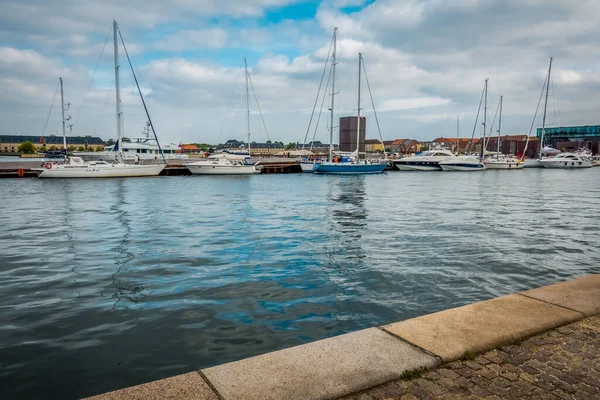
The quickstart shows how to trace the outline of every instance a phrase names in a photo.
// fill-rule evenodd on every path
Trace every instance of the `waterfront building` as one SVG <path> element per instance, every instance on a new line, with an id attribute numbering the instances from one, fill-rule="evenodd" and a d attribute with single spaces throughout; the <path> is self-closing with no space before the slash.
<path id="1" fill-rule="evenodd" d="M 529 138 L 529 143 L 527 144 L 527 135 L 504 135 L 500 136 L 500 150 L 501 154 L 522 156 L 526 145 L 527 145 L 527 151 L 526 158 L 536 158 L 539 151 L 537 138 L 533 136 Z M 486 150 L 494 152 L 497 150 L 498 136 L 493 136 L 486 139 Z"/>
<path id="2" fill-rule="evenodd" d="M 47 136 L 25 135 L 0 135 L 0 152 L 17 152 L 20 145 L 27 141 L 31 142 L 35 147 L 37 151 L 43 148 L 49 149 L 52 145 L 58 150 L 63 149 L 63 137 L 52 135 Z M 67 148 L 76 149 L 81 146 L 86 150 L 93 146 L 95 150 L 104 149 L 106 144 L 101 138 L 89 136 L 66 136 Z"/>
<path id="3" fill-rule="evenodd" d="M 341 117 L 339 121 L 339 150 L 345 152 L 352 152 L 356 150 L 357 138 L 357 128 L 358 116 L 349 116 L 347 117 Z M 366 117 L 361 116 L 360 125 L 360 132 L 359 153 L 365 153 L 366 126 Z"/>
<path id="4" fill-rule="evenodd" d="M 181 152 L 184 153 L 198 153 L 199 151 L 199 150 L 197 146 L 193 144 L 184 144 L 182 145 L 181 146 Z"/>
<path id="5" fill-rule="evenodd" d="M 544 135 L 544 144 L 549 145 L 557 149 L 567 151 L 573 151 L 582 148 L 586 148 L 590 150 L 595 154 L 600 153 L 600 125 L 587 125 L 585 126 L 553 127 L 546 127 Z M 537 138 L 541 138 L 541 128 L 538 128 L 536 134 Z"/>
<path id="6" fill-rule="evenodd" d="M 325 144 L 320 141 L 312 141 L 305 144 L 298 144 L 295 149 L 298 150 L 311 150 L 315 154 L 328 154 L 330 145 L 329 144 Z M 334 151 L 339 151 L 339 145 L 335 144 L 333 146 Z"/>
<path id="7" fill-rule="evenodd" d="M 379 152 L 379 153 L 383 152 L 384 146 L 384 144 L 378 139 L 366 139 L 365 142 L 365 152 L 368 153 L 374 153 Z"/>

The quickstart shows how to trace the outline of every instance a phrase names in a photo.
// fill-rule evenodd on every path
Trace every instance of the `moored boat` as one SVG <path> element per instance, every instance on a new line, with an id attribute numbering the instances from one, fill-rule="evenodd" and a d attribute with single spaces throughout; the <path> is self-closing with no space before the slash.
<path id="1" fill-rule="evenodd" d="M 194 175 L 248 175 L 260 173 L 256 166 L 252 161 L 249 156 L 240 156 L 223 153 L 209 156 L 208 159 L 185 164 L 186 168 Z"/>
<path id="2" fill-rule="evenodd" d="M 459 156 L 450 160 L 444 161 L 439 162 L 439 165 L 443 171 L 479 171 L 487 169 L 485 165 L 478 156 Z"/>
<path id="3" fill-rule="evenodd" d="M 441 150 L 431 150 L 422 152 L 421 154 L 395 160 L 392 161 L 396 168 L 402 171 L 441 171 L 442 169 L 439 164 L 442 161 L 450 160 L 456 158 L 454 154 L 447 150 L 439 149 Z"/>
<path id="4" fill-rule="evenodd" d="M 593 166 L 593 163 L 591 158 L 581 154 L 575 153 L 562 153 L 552 157 L 547 158 L 540 160 L 540 161 L 544 168 L 559 168 L 564 169 L 585 168 L 589 168 Z"/>

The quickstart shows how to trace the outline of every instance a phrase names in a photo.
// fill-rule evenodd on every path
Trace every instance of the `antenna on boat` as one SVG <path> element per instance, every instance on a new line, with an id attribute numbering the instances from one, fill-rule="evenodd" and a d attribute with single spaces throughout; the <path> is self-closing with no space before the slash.
<path id="1" fill-rule="evenodd" d="M 457 140 L 456 151 L 458 155 L 460 153 L 459 149 L 459 145 L 460 129 L 459 121 L 459 117 L 457 114 Z"/>
<path id="2" fill-rule="evenodd" d="M 333 162 L 333 141 L 334 119 L 334 109 L 335 87 L 335 71 L 337 51 L 337 27 L 334 27 L 333 40 L 332 66 L 332 76 L 331 97 L 330 120 L 330 141 L 329 158 L 329 162 Z"/>

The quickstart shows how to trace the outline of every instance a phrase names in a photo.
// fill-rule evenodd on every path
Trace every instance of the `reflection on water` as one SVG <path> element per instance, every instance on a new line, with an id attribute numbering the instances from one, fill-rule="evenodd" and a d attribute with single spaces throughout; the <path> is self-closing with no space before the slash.
<path id="1" fill-rule="evenodd" d="M 0 192 L 0 206 L 3 228 L 0 232 L 0 380 L 4 398 L 82 397 L 198 369 L 347 332 L 416 316 L 588 273 L 599 273 L 600 168 L 581 171 L 488 171 L 480 174 L 390 173 L 374 176 L 261 175 L 248 177 L 182 177 L 88 181 L 4 180 Z"/>

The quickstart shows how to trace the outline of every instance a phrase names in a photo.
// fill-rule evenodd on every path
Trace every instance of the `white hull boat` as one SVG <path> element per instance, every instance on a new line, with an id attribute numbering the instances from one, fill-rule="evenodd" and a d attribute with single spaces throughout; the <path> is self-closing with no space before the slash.
<path id="1" fill-rule="evenodd" d="M 486 161 L 485 164 L 485 168 L 488 169 L 497 169 L 514 170 L 523 169 L 525 165 L 524 164 L 523 162 L 497 161 Z"/>
<path id="2" fill-rule="evenodd" d="M 314 171 L 315 164 L 314 162 L 306 161 L 300 161 L 299 163 L 303 173 L 313 173 Z"/>
<path id="3" fill-rule="evenodd" d="M 227 154 L 212 155 L 206 160 L 199 161 L 185 164 L 185 165 L 190 172 L 195 175 L 250 175 L 260 173 L 260 172 L 252 162 L 249 156 L 238 156 Z"/>
<path id="4" fill-rule="evenodd" d="M 68 163 L 60 163 L 46 162 L 43 167 L 34 169 L 39 173 L 38 177 L 41 179 L 54 178 L 103 178 L 126 177 L 142 177 L 155 176 L 159 175 L 166 165 L 162 164 L 154 164 L 146 165 L 118 163 L 107 163 L 102 161 L 85 163 L 79 157 L 72 157 Z"/>
<path id="5" fill-rule="evenodd" d="M 485 165 L 486 169 L 494 169 L 515 170 L 524 168 L 524 162 L 516 157 L 503 155 L 495 155 L 489 157 L 485 159 Z"/>
<path id="6" fill-rule="evenodd" d="M 442 161 L 448 161 L 456 158 L 453 153 L 447 150 L 430 150 L 422 153 L 421 155 L 408 157 L 397 160 L 393 160 L 393 163 L 396 168 L 402 171 L 439 171 L 442 169 L 439 164 Z"/>
<path id="7" fill-rule="evenodd" d="M 543 166 L 540 159 L 525 159 L 524 166 L 524 168 L 543 168 Z"/>
<path id="8" fill-rule="evenodd" d="M 564 169 L 585 168 L 589 168 L 593 167 L 593 162 L 589 157 L 575 153 L 562 153 L 556 156 L 544 159 L 540 161 L 544 168 L 557 168 Z"/>
<path id="9" fill-rule="evenodd" d="M 111 164 L 104 161 L 94 161 L 86 162 L 80 157 L 68 157 L 63 163 L 51 162 L 44 163 L 41 168 L 34 169 L 39 173 L 38 177 L 42 179 L 55 178 L 104 178 L 127 177 L 141 177 L 156 176 L 160 174 L 166 165 L 165 163 L 157 164 L 128 164 L 124 163 L 122 147 L 123 142 L 122 121 L 122 115 L 120 95 L 119 77 L 118 42 L 117 38 L 119 33 L 119 29 L 116 21 L 113 21 L 114 51 L 115 77 L 117 129 L 117 136 L 116 149 L 113 147 L 116 157 Z M 65 152 L 66 150 L 66 139 L 64 109 L 63 105 L 62 112 L 62 120 Z M 62 90 L 62 77 L 61 80 L 61 101 L 64 105 Z M 138 90 L 142 101 L 144 101 L 140 90 Z M 158 140 L 155 135 L 155 143 Z M 152 127 L 149 122 L 148 127 Z"/>
<path id="10" fill-rule="evenodd" d="M 461 156 L 459 157 L 455 157 L 454 159 L 440 162 L 439 164 L 443 171 L 481 171 L 486 169 L 485 165 L 478 157 L 468 156 Z"/>

